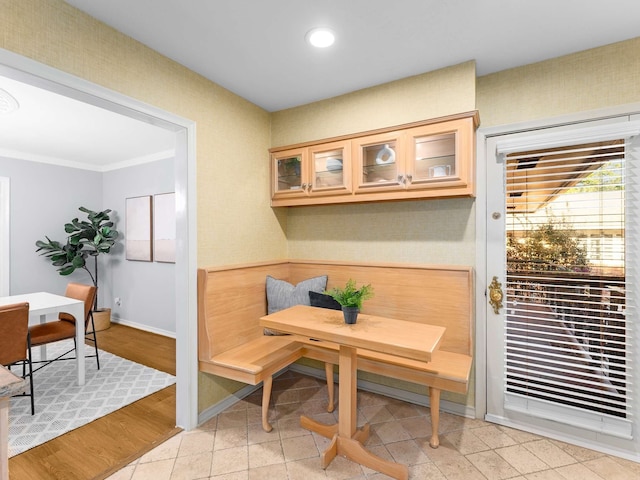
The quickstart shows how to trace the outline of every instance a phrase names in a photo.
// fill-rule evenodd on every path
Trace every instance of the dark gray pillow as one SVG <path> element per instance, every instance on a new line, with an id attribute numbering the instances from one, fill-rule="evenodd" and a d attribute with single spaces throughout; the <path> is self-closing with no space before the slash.
<path id="1" fill-rule="evenodd" d="M 313 291 L 309 291 L 309 295 L 310 305 L 316 307 L 324 308 L 328 309 L 341 310 L 342 308 L 339 302 L 329 295 Z"/>
<path id="2" fill-rule="evenodd" d="M 328 277 L 324 275 L 304 280 L 295 286 L 283 280 L 276 279 L 270 276 L 266 276 L 266 286 L 268 315 L 295 305 L 310 305 L 309 295 L 309 291 L 325 291 Z M 280 333 L 264 328 L 264 335 L 276 335 Z"/>

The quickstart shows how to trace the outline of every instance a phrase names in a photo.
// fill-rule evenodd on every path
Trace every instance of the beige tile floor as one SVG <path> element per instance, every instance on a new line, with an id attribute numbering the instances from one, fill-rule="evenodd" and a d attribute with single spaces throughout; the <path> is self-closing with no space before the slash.
<path id="1" fill-rule="evenodd" d="M 274 380 L 272 407 L 269 418 L 275 428 L 269 433 L 262 431 L 260 413 L 261 389 L 195 430 L 179 434 L 113 475 L 107 480 L 189 480 L 204 479 L 227 480 L 305 480 L 326 479 L 380 480 L 388 477 L 340 457 L 336 458 L 325 471 L 321 469 L 319 457 L 329 440 L 299 427 L 299 416 L 303 413 L 325 423 L 333 423 L 338 415 L 326 413 L 326 386 L 319 380 L 293 372 L 288 372 Z M 409 465 L 409 479 L 452 480 L 625 480 L 640 479 L 640 464 L 513 429 L 445 413 L 441 415 L 441 446 L 437 449 L 430 448 L 428 442 L 431 431 L 429 409 L 367 392 L 358 392 L 358 424 L 370 423 L 372 432 L 366 446 L 376 455 Z"/>

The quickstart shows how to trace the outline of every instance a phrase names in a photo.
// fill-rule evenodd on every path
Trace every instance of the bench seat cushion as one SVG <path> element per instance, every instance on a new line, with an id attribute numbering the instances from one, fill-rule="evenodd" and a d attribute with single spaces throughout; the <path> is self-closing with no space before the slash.
<path id="1" fill-rule="evenodd" d="M 430 362 L 421 362 L 377 353 L 358 350 L 358 368 L 365 371 L 420 384 L 442 390 L 458 393 L 467 393 L 472 362 L 472 357 L 467 355 L 452 352 L 438 351 L 433 354 Z"/>
<path id="2" fill-rule="evenodd" d="M 301 357 L 302 345 L 291 336 L 262 336 L 215 356 L 209 360 L 211 364 L 252 375 L 261 376 L 265 374 L 270 375 Z"/>

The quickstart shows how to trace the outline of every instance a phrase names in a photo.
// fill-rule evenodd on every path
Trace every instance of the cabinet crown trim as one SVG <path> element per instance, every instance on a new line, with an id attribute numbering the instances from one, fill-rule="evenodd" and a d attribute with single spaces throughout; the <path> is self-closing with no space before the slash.
<path id="1" fill-rule="evenodd" d="M 312 146 L 331 142 L 348 140 L 360 137 L 390 132 L 398 130 L 402 130 L 426 125 L 435 124 L 467 118 L 473 118 L 474 129 L 477 129 L 480 123 L 478 110 L 455 114 L 414 122 L 371 130 L 359 132 L 333 137 L 280 146 L 272 147 L 269 150 L 270 153 L 277 153 L 281 151 Z"/>

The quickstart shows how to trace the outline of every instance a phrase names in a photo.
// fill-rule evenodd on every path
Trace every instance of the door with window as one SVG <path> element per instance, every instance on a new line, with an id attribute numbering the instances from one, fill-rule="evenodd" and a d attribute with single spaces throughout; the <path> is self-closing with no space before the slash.
<path id="1" fill-rule="evenodd" d="M 638 416 L 636 395 L 633 390 L 638 326 L 634 307 L 639 234 L 637 227 L 637 170 L 640 122 L 625 117 L 616 119 L 487 138 L 487 286 L 487 420 L 587 443 L 598 443 L 608 448 L 634 450 L 634 416 Z"/>

